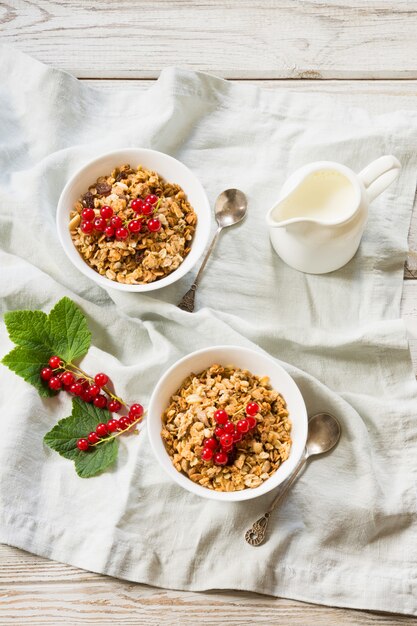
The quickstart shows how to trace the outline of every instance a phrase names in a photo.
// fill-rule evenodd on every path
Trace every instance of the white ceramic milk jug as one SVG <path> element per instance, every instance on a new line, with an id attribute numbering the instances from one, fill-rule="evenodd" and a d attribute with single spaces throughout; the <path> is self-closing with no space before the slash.
<path id="1" fill-rule="evenodd" d="M 276 252 L 288 265 L 303 272 L 317 274 L 331 272 L 345 265 L 356 253 L 366 224 L 369 204 L 393 182 L 398 175 L 401 165 L 394 156 L 383 156 L 374 161 L 358 174 L 347 167 L 336 162 L 324 161 L 312 163 L 298 169 L 285 183 L 277 203 L 268 211 L 267 220 L 272 244 Z"/>

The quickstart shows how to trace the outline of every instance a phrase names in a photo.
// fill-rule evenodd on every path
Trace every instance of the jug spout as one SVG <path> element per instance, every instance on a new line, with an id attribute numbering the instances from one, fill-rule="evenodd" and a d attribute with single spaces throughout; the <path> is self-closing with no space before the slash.
<path id="1" fill-rule="evenodd" d="M 401 168 L 401 164 L 395 156 L 391 155 L 385 155 L 375 160 L 359 173 L 358 175 L 366 190 L 369 202 L 371 202 L 387 188 L 397 177 Z"/>

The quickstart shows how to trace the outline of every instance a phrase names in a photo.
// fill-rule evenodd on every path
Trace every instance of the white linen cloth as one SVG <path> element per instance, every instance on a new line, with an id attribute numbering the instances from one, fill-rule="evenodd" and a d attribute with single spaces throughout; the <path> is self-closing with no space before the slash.
<path id="1" fill-rule="evenodd" d="M 88 317 L 94 344 L 84 362 L 87 371 L 108 371 L 122 397 L 147 404 L 153 386 L 167 367 L 191 350 L 217 344 L 256 346 L 285 362 L 303 392 L 310 415 L 323 409 L 334 413 L 342 422 L 343 436 L 335 452 L 310 464 L 272 519 L 267 543 L 255 549 L 244 542 L 243 533 L 264 512 L 274 493 L 249 502 L 226 504 L 203 500 L 182 490 L 163 473 L 153 456 L 146 436 L 121 439 L 118 465 L 98 478 L 78 479 L 72 464 L 42 444 L 43 435 L 62 417 L 71 413 L 68 395 L 42 401 L 35 389 L 1 365 L 0 510 L 0 541 L 89 570 L 162 587 L 195 590 L 236 588 L 331 605 L 417 614 L 417 530 L 416 525 L 417 393 L 404 326 L 399 313 L 404 259 L 416 180 L 417 115 L 407 112 L 371 117 L 365 110 L 344 108 L 331 99 L 265 90 L 179 69 L 166 69 L 146 92 L 126 91 L 102 92 L 5 47 L 0 57 L 0 290 L 2 311 L 23 308 L 49 309 L 65 294 L 74 299 Z M 55 209 L 63 185 L 77 168 L 102 152 L 127 146 L 151 147 L 179 158 L 197 174 L 212 201 L 223 188 L 240 187 L 250 199 L 246 223 L 224 234 L 208 266 L 197 296 L 198 310 L 190 315 L 174 306 L 192 282 L 193 273 L 168 288 L 144 296 L 101 289 L 73 268 L 57 241 Z M 359 171 L 376 157 L 393 152 L 403 164 L 399 180 L 371 205 L 369 221 L 359 252 L 345 268 L 324 276 L 304 275 L 284 265 L 270 247 L 264 216 L 287 176 L 300 165 L 319 159 L 338 160 Z M 2 323 L 0 341 L 2 357 L 12 346 Z"/>

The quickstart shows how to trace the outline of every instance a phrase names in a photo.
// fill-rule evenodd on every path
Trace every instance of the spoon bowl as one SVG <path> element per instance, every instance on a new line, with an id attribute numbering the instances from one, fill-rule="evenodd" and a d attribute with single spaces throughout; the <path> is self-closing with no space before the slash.
<path id="1" fill-rule="evenodd" d="M 335 417 L 328 413 L 320 413 L 315 415 L 309 420 L 308 429 L 308 436 L 306 446 L 306 458 L 311 456 L 325 453 L 331 450 L 339 441 L 341 433 L 341 428 L 339 423 Z"/>
<path id="2" fill-rule="evenodd" d="M 244 193 L 237 189 L 229 189 L 224 191 L 217 197 L 214 210 L 217 223 L 220 228 L 224 228 L 236 224 L 245 218 L 247 210 L 247 199 Z"/>

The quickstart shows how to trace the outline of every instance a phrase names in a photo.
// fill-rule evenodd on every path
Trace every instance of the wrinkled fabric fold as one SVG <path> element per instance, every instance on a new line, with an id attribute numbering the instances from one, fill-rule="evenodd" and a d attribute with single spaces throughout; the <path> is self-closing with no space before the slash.
<path id="1" fill-rule="evenodd" d="M 150 452 L 146 431 L 139 437 L 122 439 L 116 466 L 98 478 L 78 479 L 71 463 L 42 445 L 43 434 L 71 411 L 69 397 L 41 400 L 35 390 L 2 366 L 0 370 L 2 433 L 0 440 L 0 541 L 58 561 L 129 580 L 180 590 L 242 589 L 337 606 L 417 614 L 417 550 L 416 511 L 417 446 L 417 393 L 400 306 L 403 266 L 416 183 L 417 114 L 408 110 L 373 117 L 363 109 L 345 107 L 330 98 L 272 91 L 175 68 L 167 68 L 148 90 L 101 92 L 9 48 L 0 49 L 0 281 L 1 311 L 33 307 L 47 311 L 64 295 L 72 297 L 87 315 L 94 342 L 82 365 L 89 371 L 108 371 L 122 397 L 147 404 L 154 385 L 167 367 L 192 350 L 218 344 L 234 344 L 262 349 L 284 363 L 304 394 L 309 414 L 325 410 L 337 415 L 344 431 L 337 449 L 321 459 L 311 462 L 273 518 L 268 542 L 256 549 L 244 543 L 244 531 L 266 510 L 273 493 L 252 501 L 226 504 L 203 500 L 183 491 L 165 476 Z M 54 214 L 63 185 L 80 166 L 103 152 L 128 146 L 158 149 L 180 159 L 198 175 L 212 204 L 220 190 L 240 187 L 250 199 L 246 222 L 223 234 L 198 290 L 196 313 L 187 314 L 175 306 L 192 281 L 194 271 L 166 289 L 142 295 L 101 289 L 74 269 L 58 243 Z M 264 217 L 288 175 L 302 164 L 322 159 L 339 161 L 358 171 L 383 154 L 395 154 L 403 166 L 398 180 L 371 205 L 367 229 L 356 257 L 340 271 L 321 276 L 304 275 L 284 265 L 271 249 Z M 0 326 L 1 356 L 12 347 L 4 326 Z"/>

